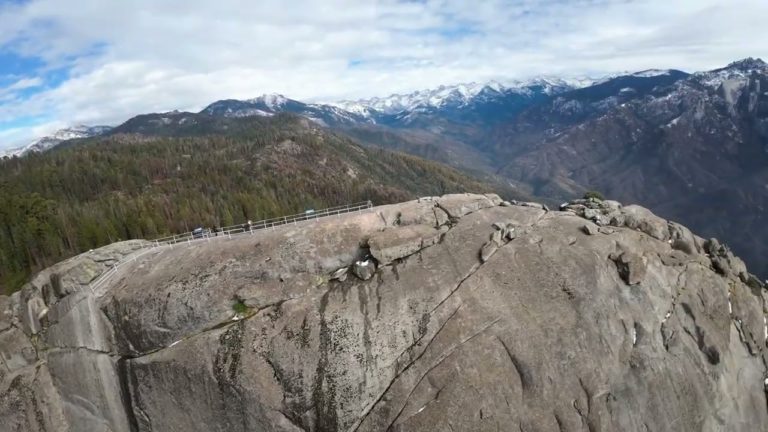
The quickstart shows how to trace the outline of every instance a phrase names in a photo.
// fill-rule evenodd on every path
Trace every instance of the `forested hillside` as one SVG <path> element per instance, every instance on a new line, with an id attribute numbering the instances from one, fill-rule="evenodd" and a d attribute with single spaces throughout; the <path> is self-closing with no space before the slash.
<path id="1" fill-rule="evenodd" d="M 69 256 L 116 241 L 132 238 L 148 238 L 188 231 L 198 226 L 223 226 L 316 208 L 371 199 L 376 204 L 400 201 L 417 196 L 465 191 L 488 192 L 491 188 L 442 165 L 410 156 L 362 147 L 343 135 L 333 134 L 304 119 L 288 115 L 280 115 L 273 118 L 219 119 L 212 126 L 178 129 L 172 124 L 152 129 L 152 135 L 123 133 L 127 127 L 110 136 L 69 142 L 52 151 L 0 162 L 0 290 L 8 292 L 18 289 L 33 272 Z"/>

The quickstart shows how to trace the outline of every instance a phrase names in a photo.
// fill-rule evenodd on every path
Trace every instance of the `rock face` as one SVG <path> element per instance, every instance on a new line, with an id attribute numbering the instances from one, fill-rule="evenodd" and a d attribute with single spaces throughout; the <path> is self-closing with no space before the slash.
<path id="1" fill-rule="evenodd" d="M 575 201 L 551 212 L 529 203 L 506 203 L 494 196 L 451 195 L 374 208 L 368 211 L 249 235 L 132 252 L 143 243 L 122 243 L 78 257 L 42 272 L 22 291 L 0 303 L 0 431 L 379 431 L 490 430 L 563 431 L 668 430 L 737 431 L 768 430 L 766 320 L 766 290 L 735 255 L 714 239 L 705 241 L 678 224 L 665 221 L 641 208 L 605 201 Z M 95 287 L 91 282 L 107 269 L 94 256 L 124 263 Z"/>

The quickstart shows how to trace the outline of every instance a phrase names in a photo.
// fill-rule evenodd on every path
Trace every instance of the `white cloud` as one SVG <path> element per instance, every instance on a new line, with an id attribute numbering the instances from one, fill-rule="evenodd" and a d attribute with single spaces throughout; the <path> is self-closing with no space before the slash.
<path id="1" fill-rule="evenodd" d="M 11 124 L 14 118 L 44 116 L 50 125 L 64 123 L 118 123 L 138 113 L 175 109 L 197 110 L 216 99 L 252 97 L 267 92 L 277 92 L 302 100 L 328 100 L 385 95 L 455 82 L 521 78 L 539 74 L 578 75 L 653 68 L 710 69 L 745 56 L 767 56 L 768 27 L 760 19 L 768 15 L 768 3 L 763 0 L 645 0 L 551 0 L 483 1 L 439 0 L 418 2 L 330 0 L 280 1 L 197 0 L 175 1 L 135 0 L 41 0 L 0 8 L 0 47 L 44 59 L 49 68 L 70 67 L 69 80 L 26 99 L 1 97 L 10 89 L 0 90 L 0 123 Z M 42 85 L 29 75 L 16 84 Z M 37 131 L 26 129 L 28 139 Z"/>
<path id="2" fill-rule="evenodd" d="M 5 146 L 11 148 L 18 147 L 30 143 L 33 139 L 29 137 L 40 137 L 51 134 L 56 131 L 68 126 L 67 122 L 59 121 L 53 121 L 51 122 L 45 122 L 34 126 L 26 127 L 8 128 L 0 130 L 0 142 L 9 142 L 16 143 L 16 145 Z"/>
<path id="3" fill-rule="evenodd" d="M 38 77 L 32 77 L 30 78 L 23 78 L 13 83 L 4 89 L 4 91 L 10 92 L 32 88 L 41 86 L 43 83 L 42 79 Z"/>
<path id="4" fill-rule="evenodd" d="M 32 77 L 28 78 L 22 78 L 13 82 L 4 88 L 0 88 L 0 104 L 14 103 L 17 93 L 18 92 L 25 90 L 39 87 L 43 85 L 43 80 L 38 77 Z"/>

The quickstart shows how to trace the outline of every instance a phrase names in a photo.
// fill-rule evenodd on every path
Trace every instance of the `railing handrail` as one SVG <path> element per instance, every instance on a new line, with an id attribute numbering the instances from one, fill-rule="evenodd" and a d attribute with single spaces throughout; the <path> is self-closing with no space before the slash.
<path id="1" fill-rule="evenodd" d="M 274 224 L 276 226 L 280 224 L 284 224 L 286 220 L 291 222 L 302 220 L 316 219 L 331 214 L 337 214 L 336 212 L 344 212 L 355 211 L 362 208 L 369 208 L 373 206 L 370 200 L 357 203 L 327 208 L 315 211 L 311 213 L 300 213 L 255 221 L 250 222 L 252 229 L 258 229 L 266 226 L 270 227 Z M 195 236 L 194 231 L 189 231 L 184 233 L 178 234 L 150 240 L 150 241 L 163 243 L 169 241 L 183 241 L 187 238 Z M 223 233 L 247 226 L 247 222 L 218 228 L 218 232 Z"/>
<path id="2" fill-rule="evenodd" d="M 149 247 L 135 251 L 117 262 L 108 270 L 88 285 L 94 291 L 102 285 L 121 266 L 127 262 L 134 261 L 139 257 L 155 249 L 166 245 L 171 247 L 175 244 L 184 242 L 189 243 L 205 240 L 209 241 L 216 238 L 230 238 L 235 235 L 248 233 L 252 234 L 257 231 L 271 228 L 274 229 L 279 226 L 311 220 L 315 220 L 325 217 L 372 208 L 373 204 L 369 201 L 327 208 L 316 211 L 302 213 L 251 222 L 250 226 L 247 230 L 248 222 L 223 228 L 218 231 L 205 230 L 199 235 L 195 235 L 193 231 L 152 240 Z"/>

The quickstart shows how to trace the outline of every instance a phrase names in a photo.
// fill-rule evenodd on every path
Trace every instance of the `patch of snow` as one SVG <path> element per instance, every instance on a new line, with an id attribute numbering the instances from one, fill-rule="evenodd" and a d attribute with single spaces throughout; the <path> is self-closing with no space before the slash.
<path id="1" fill-rule="evenodd" d="M 270 112 L 255 108 L 247 108 L 243 109 L 236 110 L 228 109 L 226 116 L 229 117 L 236 117 L 240 118 L 243 117 L 255 116 L 266 117 L 270 117 L 275 115 L 275 113 Z"/>
<path id="2" fill-rule="evenodd" d="M 581 76 L 583 77 L 567 78 L 562 79 L 563 83 L 575 89 L 583 88 L 591 86 L 597 83 L 599 79 L 589 77 Z"/>
<path id="3" fill-rule="evenodd" d="M 11 158 L 15 156 L 20 157 L 18 156 L 22 156 L 26 148 L 26 146 L 22 146 L 22 147 L 11 148 L 3 150 L 0 150 L 0 158 L 2 158 L 6 157 Z"/>
<path id="4" fill-rule="evenodd" d="M 328 127 L 327 123 L 323 120 L 322 119 L 306 115 L 305 116 L 306 118 L 315 123 L 319 125 L 324 127 Z"/>
<path id="5" fill-rule="evenodd" d="M 287 99 L 283 97 L 280 95 L 269 95 L 265 97 L 265 102 L 267 106 L 273 109 L 280 106 L 284 105 L 287 100 Z"/>
<path id="6" fill-rule="evenodd" d="M 648 70 L 632 73 L 631 76 L 638 77 L 645 77 L 643 78 L 662 76 L 671 75 L 671 70 L 648 69 Z"/>
<path id="7" fill-rule="evenodd" d="M 339 105 L 334 104 L 330 104 L 331 106 L 335 106 L 344 110 L 363 117 L 368 118 L 371 116 L 371 109 L 363 104 L 352 102 L 345 103 L 340 101 Z"/>
<path id="8" fill-rule="evenodd" d="M 283 106 L 288 102 L 287 98 L 280 94 L 265 94 L 261 96 L 247 101 L 247 102 L 258 103 L 260 102 L 265 104 L 269 109 L 274 110 L 279 108 Z"/>

